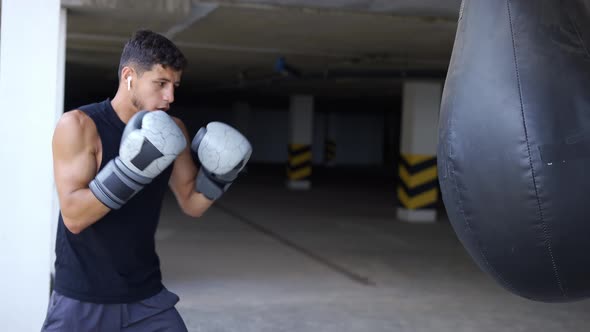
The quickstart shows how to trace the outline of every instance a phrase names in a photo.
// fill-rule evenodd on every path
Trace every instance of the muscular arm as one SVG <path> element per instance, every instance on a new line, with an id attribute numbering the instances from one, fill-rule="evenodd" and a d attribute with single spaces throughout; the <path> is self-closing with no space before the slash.
<path id="1" fill-rule="evenodd" d="M 101 203 L 88 188 L 89 182 L 96 176 L 97 170 L 96 143 L 98 139 L 98 134 L 92 120 L 80 111 L 73 111 L 64 114 L 57 124 L 53 138 L 53 154 L 54 176 L 60 203 L 60 207 L 65 226 L 73 233 L 78 234 L 104 216 L 110 209 Z"/>
<path id="2" fill-rule="evenodd" d="M 198 170 L 193 161 L 190 151 L 190 144 L 188 144 L 184 151 L 175 160 L 169 184 L 183 212 L 194 217 L 200 217 L 214 202 L 208 199 L 200 193 L 195 191 L 195 181 Z M 175 118 L 175 120 L 187 138 L 187 142 L 191 141 L 185 126 L 181 121 Z"/>

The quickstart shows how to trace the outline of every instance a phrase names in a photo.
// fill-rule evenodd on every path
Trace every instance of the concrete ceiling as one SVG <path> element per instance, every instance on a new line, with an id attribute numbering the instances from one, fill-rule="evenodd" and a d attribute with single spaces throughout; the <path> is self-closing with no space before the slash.
<path id="1" fill-rule="evenodd" d="M 165 34 L 175 41 L 189 59 L 189 66 L 183 78 L 183 84 L 196 93 L 203 94 L 233 91 L 249 91 L 274 94 L 309 93 L 332 95 L 386 95 L 399 93 L 399 76 L 443 77 L 448 65 L 456 28 L 456 19 L 460 4 L 459 0 L 438 1 L 434 0 L 327 0 L 323 1 L 301 0 L 241 0 L 208 2 L 185 0 L 172 1 L 154 0 L 121 1 L 109 0 L 62 0 L 62 5 L 69 9 L 68 14 L 67 60 L 72 75 L 114 80 L 122 46 L 135 29 L 146 28 Z M 278 57 L 284 57 L 288 63 L 299 70 L 302 75 L 298 78 L 280 76 L 273 68 Z"/>

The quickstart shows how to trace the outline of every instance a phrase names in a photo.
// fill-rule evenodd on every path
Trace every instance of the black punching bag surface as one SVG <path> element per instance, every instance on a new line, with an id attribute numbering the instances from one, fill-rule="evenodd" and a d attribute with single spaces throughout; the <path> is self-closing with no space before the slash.
<path id="1" fill-rule="evenodd" d="M 452 57 L 443 94 L 439 126 L 438 169 L 443 199 L 452 225 L 461 242 L 482 270 L 492 276 L 505 288 L 522 297 L 543 302 L 566 302 L 590 297 L 590 0 L 463 0 Z"/>

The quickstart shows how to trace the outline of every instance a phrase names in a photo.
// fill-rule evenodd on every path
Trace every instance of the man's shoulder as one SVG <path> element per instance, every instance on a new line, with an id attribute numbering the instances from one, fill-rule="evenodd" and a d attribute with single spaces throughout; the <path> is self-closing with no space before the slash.
<path id="1" fill-rule="evenodd" d="M 92 136 L 97 134 L 97 130 L 93 120 L 84 112 L 78 109 L 75 109 L 64 113 L 60 118 L 55 129 L 56 132 L 62 131 L 66 131 L 78 136 L 85 137 Z"/>
<path id="2" fill-rule="evenodd" d="M 72 129 L 79 128 L 83 128 L 87 127 L 92 120 L 90 118 L 85 112 L 79 109 L 76 109 L 63 113 L 58 122 L 58 127 L 64 126 L 68 127 Z"/>

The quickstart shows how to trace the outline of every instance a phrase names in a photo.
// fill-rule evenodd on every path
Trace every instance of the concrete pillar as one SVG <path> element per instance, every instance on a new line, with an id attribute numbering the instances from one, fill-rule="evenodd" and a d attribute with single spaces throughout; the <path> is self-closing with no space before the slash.
<path id="1" fill-rule="evenodd" d="M 400 205 L 397 211 L 397 215 L 400 220 L 411 222 L 436 222 L 436 206 L 438 199 L 438 184 L 436 164 L 436 155 L 438 118 L 441 99 L 442 83 L 438 82 L 415 82 L 407 81 L 403 85 L 401 152 L 399 167 L 399 174 L 400 182 L 397 193 Z"/>
<path id="2" fill-rule="evenodd" d="M 65 110 L 64 102 L 65 90 L 66 41 L 67 29 L 67 12 L 66 8 L 60 8 L 60 21 L 58 46 L 57 81 L 56 111 L 55 114 L 55 124 L 57 122 Z M 51 219 L 51 233 L 50 240 L 51 248 L 50 252 L 51 254 L 50 265 L 51 275 L 53 276 L 55 272 L 54 262 L 56 257 L 55 252 L 55 240 L 57 231 L 59 212 L 59 203 L 57 191 L 54 184 L 53 189 L 52 202 L 52 206 L 53 215 Z"/>
<path id="3" fill-rule="evenodd" d="M 324 165 L 328 167 L 332 167 L 335 165 L 336 151 L 336 135 L 335 124 L 336 112 L 328 112 L 325 117 L 325 130 L 324 153 Z"/>
<path id="4" fill-rule="evenodd" d="M 314 106 L 314 100 L 313 96 L 301 95 L 293 95 L 290 100 L 289 119 L 289 129 L 288 160 L 287 173 L 287 188 L 294 190 L 308 190 L 311 188 L 312 154 L 313 128 Z"/>
<path id="5" fill-rule="evenodd" d="M 40 330 L 46 314 L 50 285 L 50 275 L 52 260 L 53 236 L 57 213 L 57 200 L 54 187 L 52 161 L 52 136 L 57 118 L 63 112 L 66 18 L 66 11 L 60 8 L 60 0 L 2 0 L 0 42 L 0 98 L 3 104 L 0 113 L 0 153 L 3 157 L 0 166 L 0 179 L 3 189 L 0 193 L 0 254 L 0 284 L 2 288 L 0 306 L 0 319 L 2 330 L 24 332 Z"/>

